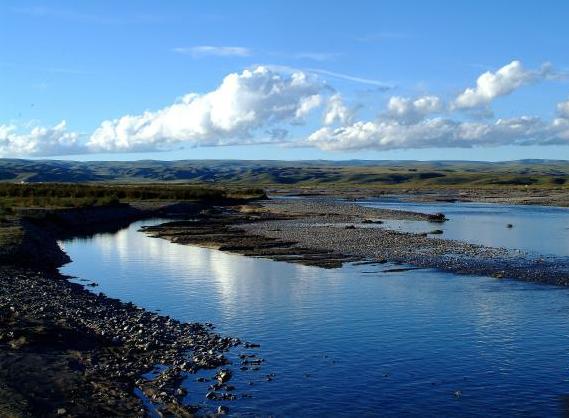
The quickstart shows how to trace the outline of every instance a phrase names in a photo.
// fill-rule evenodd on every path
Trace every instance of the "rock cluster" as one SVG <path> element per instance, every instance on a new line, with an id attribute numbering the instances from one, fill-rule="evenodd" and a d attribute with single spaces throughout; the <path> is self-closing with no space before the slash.
<path id="1" fill-rule="evenodd" d="M 144 415 L 143 400 L 147 407 L 166 415 L 185 416 L 195 411 L 195 407 L 183 402 L 187 391 L 180 385 L 186 377 L 200 369 L 214 369 L 228 364 L 225 352 L 243 343 L 239 339 L 220 336 L 213 332 L 211 324 L 183 323 L 168 317 L 155 314 L 127 303 L 85 290 L 82 286 L 71 283 L 60 276 L 17 267 L 0 267 L 0 384 L 15 393 L 24 395 L 20 407 L 20 415 L 65 416 L 129 416 Z M 233 373 L 225 367 L 217 373 L 218 382 L 226 386 Z M 233 398 L 217 392 L 214 387 L 215 400 Z M 151 378 L 142 378 L 145 374 L 155 370 L 158 365 L 160 370 Z M 0 413 L 3 407 L 0 398 Z"/>

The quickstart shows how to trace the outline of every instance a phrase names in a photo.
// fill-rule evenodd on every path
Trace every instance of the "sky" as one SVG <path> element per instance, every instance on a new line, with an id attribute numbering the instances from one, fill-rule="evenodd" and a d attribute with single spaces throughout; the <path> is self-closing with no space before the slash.
<path id="1" fill-rule="evenodd" d="M 407 159 L 512 160 L 526 158 L 569 159 L 569 24 L 569 4 L 566 0 L 522 1 L 362 1 L 119 1 L 5 1 L 0 2 L 0 157 L 91 160 L 184 159 Z"/>

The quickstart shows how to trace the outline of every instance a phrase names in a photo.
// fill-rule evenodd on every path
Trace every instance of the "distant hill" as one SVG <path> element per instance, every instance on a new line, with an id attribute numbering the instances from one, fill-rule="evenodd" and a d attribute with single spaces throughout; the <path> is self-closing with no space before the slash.
<path id="1" fill-rule="evenodd" d="M 361 160 L 339 161 L 286 161 L 204 160 L 158 161 L 153 160 L 84 162 L 51 160 L 0 159 L 0 181 L 9 182 L 113 182 L 124 183 L 155 182 L 186 182 L 199 183 L 210 182 L 259 186 L 302 187 L 309 186 L 328 187 L 332 186 L 339 187 L 352 185 L 386 187 L 441 187 L 460 186 L 464 187 L 515 186 L 569 187 L 569 160 L 525 160 L 506 162 L 442 161 L 381 161 Z"/>

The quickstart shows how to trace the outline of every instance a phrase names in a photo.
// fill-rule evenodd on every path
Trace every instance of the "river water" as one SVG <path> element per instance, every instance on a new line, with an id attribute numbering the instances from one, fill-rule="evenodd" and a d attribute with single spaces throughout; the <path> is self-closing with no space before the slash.
<path id="1" fill-rule="evenodd" d="M 569 411 L 569 289 L 483 277 L 461 276 L 425 269 L 394 273 L 383 272 L 391 265 L 347 265 L 342 268 L 330 270 L 246 257 L 192 246 L 184 246 L 145 236 L 138 228 L 160 221 L 151 220 L 135 223 L 119 232 L 66 241 L 61 244 L 73 261 L 61 269 L 62 273 L 97 282 L 95 290 L 186 321 L 213 322 L 220 333 L 260 343 L 259 354 L 266 360 L 261 370 L 240 372 L 238 363 L 232 366 L 237 372 L 233 381 L 238 395 L 247 394 L 253 396 L 226 403 L 235 415 L 318 416 L 497 416 L 512 415 L 535 416 L 560 416 Z M 186 383 L 190 390 L 189 400 L 214 409 L 219 403 L 204 400 L 207 383 L 197 384 L 193 375 Z M 508 220 L 517 215 L 514 228 L 519 232 L 527 208 L 508 208 Z M 566 249 L 553 246 L 547 253 L 567 254 Z M 534 221 L 549 220 L 549 212 L 545 211 Z M 267 382 L 266 375 L 274 372 L 274 379 Z M 507 218 L 493 219 L 500 226 Z M 213 375 L 216 371 L 206 371 L 200 375 Z"/>
<path id="2" fill-rule="evenodd" d="M 361 206 L 432 213 L 443 212 L 449 220 L 441 224 L 434 224 L 422 221 L 414 221 L 386 220 L 383 227 L 414 233 L 429 232 L 439 228 L 444 233 L 436 237 L 470 242 L 482 245 L 515 249 L 555 256 L 569 256 L 569 208 L 564 208 L 541 206 L 501 205 L 482 203 L 449 203 L 445 202 L 423 203 L 409 202 L 395 198 L 391 199 L 372 199 L 357 201 Z"/>

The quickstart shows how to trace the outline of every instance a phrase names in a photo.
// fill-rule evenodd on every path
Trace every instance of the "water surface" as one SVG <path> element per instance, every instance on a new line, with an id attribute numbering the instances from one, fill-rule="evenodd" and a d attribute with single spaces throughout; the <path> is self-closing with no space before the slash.
<path id="1" fill-rule="evenodd" d="M 442 230 L 443 234 L 436 237 L 464 241 L 489 246 L 523 250 L 545 255 L 564 256 L 569 256 L 569 209 L 565 208 L 540 206 L 502 205 L 481 203 L 413 202 L 404 201 L 397 199 L 369 199 L 356 202 L 367 207 L 394 209 L 430 213 L 443 212 L 449 220 L 444 223 L 432 223 L 421 221 L 410 221 L 386 220 L 384 226 L 390 228 L 407 232 L 430 232 L 436 229 Z"/>
<path id="2" fill-rule="evenodd" d="M 240 415 L 315 416 L 502 416 L 507 415 L 558 416 L 563 414 L 569 389 L 569 289 L 476 277 L 457 276 L 432 270 L 415 270 L 402 273 L 383 273 L 390 265 L 348 265 L 340 269 L 329 270 L 233 255 L 214 250 L 179 245 L 145 236 L 138 228 L 155 220 L 136 223 L 114 234 L 102 234 L 86 239 L 73 239 L 62 244 L 74 262 L 63 267 L 61 272 L 100 283 L 96 290 L 185 321 L 213 322 L 219 332 L 260 343 L 265 363 L 260 371 L 239 373 L 233 381 L 239 394 L 248 393 L 254 397 L 227 403 L 232 411 Z M 203 388 L 199 396 L 190 394 L 191 402 L 203 402 Z M 264 376 L 275 372 L 275 379 L 268 383 Z"/>

